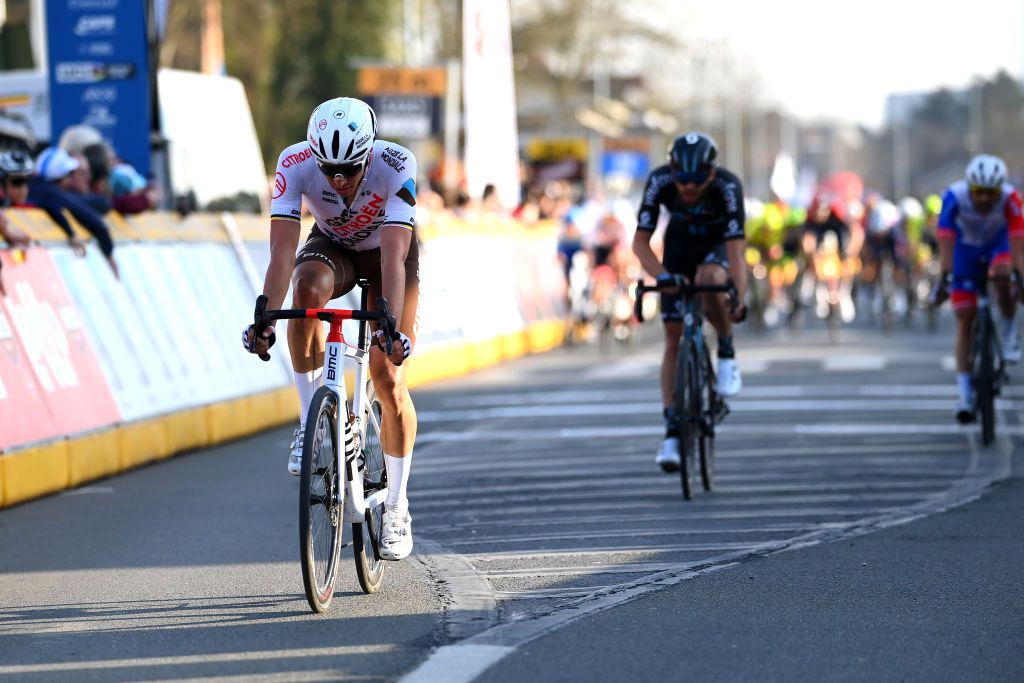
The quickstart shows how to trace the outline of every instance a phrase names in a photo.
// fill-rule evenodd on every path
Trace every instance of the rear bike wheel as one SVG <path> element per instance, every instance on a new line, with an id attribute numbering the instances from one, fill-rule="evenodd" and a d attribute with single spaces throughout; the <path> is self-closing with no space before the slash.
<path id="1" fill-rule="evenodd" d="M 676 389 L 675 393 L 680 451 L 680 474 L 683 497 L 688 500 L 693 498 L 693 487 L 690 477 L 696 473 L 696 458 L 700 433 L 700 404 L 698 367 L 696 363 L 696 348 L 693 339 L 684 337 L 680 348 L 677 364 Z"/>
<path id="2" fill-rule="evenodd" d="M 382 517 L 384 510 L 383 502 L 366 511 L 364 523 L 352 525 L 354 554 L 357 577 L 362 590 L 368 594 L 376 593 L 382 584 L 387 563 L 379 556 L 380 538 L 383 527 Z M 363 417 L 364 430 L 360 447 L 361 461 L 358 474 L 362 476 L 364 497 L 368 497 L 376 492 L 387 488 L 387 476 L 383 451 L 380 437 L 381 431 L 382 408 L 372 383 L 368 381 L 367 394 L 367 409 Z"/>
<path id="3" fill-rule="evenodd" d="M 307 600 L 312 609 L 319 613 L 327 611 L 333 598 L 335 581 L 337 577 L 343 527 L 342 520 L 343 492 L 338 463 L 337 424 L 339 409 L 337 396 L 327 387 L 319 387 L 312 400 L 305 430 L 300 480 L 299 520 L 300 540 L 300 554 L 304 586 Z"/>
<path id="4" fill-rule="evenodd" d="M 986 313 L 979 311 L 977 323 L 977 333 L 975 339 L 975 369 L 974 376 L 977 407 L 980 416 L 982 445 L 987 446 L 994 440 L 995 432 L 995 422 L 994 405 L 995 359 L 992 352 L 993 348 L 991 338 L 994 333 L 991 319 Z"/>
<path id="5" fill-rule="evenodd" d="M 717 404 L 719 400 L 714 387 L 714 375 L 711 365 L 710 357 L 706 344 L 703 349 L 702 360 L 704 370 L 702 374 L 704 382 L 701 392 L 702 402 L 700 429 L 699 450 L 702 484 L 705 491 L 712 491 L 714 482 L 714 430 Z"/>

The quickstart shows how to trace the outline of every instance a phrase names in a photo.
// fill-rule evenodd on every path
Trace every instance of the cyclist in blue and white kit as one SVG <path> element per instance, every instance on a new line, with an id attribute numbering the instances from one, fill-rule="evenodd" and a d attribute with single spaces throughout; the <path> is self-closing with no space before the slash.
<path id="1" fill-rule="evenodd" d="M 415 410 L 405 382 L 405 362 L 414 347 L 419 288 L 418 253 L 415 231 L 417 161 L 409 150 L 396 144 L 376 139 L 376 118 L 372 109 L 359 99 L 340 97 L 322 103 L 311 113 L 306 140 L 286 148 L 279 157 L 271 206 L 270 260 L 263 289 L 269 309 L 280 308 L 291 280 L 294 308 L 320 308 L 353 289 L 358 278 L 369 279 L 371 307 L 379 296 L 385 296 L 398 323 L 392 355 L 385 358 L 380 330 L 376 331 L 378 346 L 370 353 L 370 374 L 383 409 L 381 434 L 390 493 L 386 499 L 380 553 L 384 559 L 399 560 L 412 552 L 411 520 L 406 492 L 417 425 Z M 289 453 L 288 472 L 300 474 L 305 419 L 311 398 L 319 385 L 326 338 L 317 320 L 289 320 L 287 336 L 300 404 L 300 423 Z M 299 253 L 300 221 L 303 200 L 316 222 Z M 260 332 L 254 353 L 265 353 L 274 340 L 273 325 Z M 242 338 L 246 345 L 254 332 L 250 324 Z"/>
<path id="2" fill-rule="evenodd" d="M 1024 241 L 1024 221 L 1020 196 L 1016 188 L 1007 182 L 1007 167 L 1001 158 L 984 154 L 973 157 L 966 169 L 966 178 L 951 184 L 944 194 L 937 229 L 941 265 L 943 276 L 933 298 L 938 304 L 947 297 L 952 286 L 951 299 L 957 322 L 955 350 L 959 398 L 955 408 L 955 417 L 961 423 L 974 420 L 974 399 L 969 367 L 972 342 L 971 333 L 977 304 L 977 279 L 985 267 L 995 274 L 1009 275 L 1015 260 L 1018 269 L 1022 269 L 1024 258 L 1020 246 Z M 1016 325 L 1016 304 L 1009 281 L 995 282 L 998 306 L 1002 314 L 1003 358 L 1008 362 L 1020 361 L 1021 351 Z M 1015 253 L 1011 258 L 1010 241 L 1016 243 Z"/>

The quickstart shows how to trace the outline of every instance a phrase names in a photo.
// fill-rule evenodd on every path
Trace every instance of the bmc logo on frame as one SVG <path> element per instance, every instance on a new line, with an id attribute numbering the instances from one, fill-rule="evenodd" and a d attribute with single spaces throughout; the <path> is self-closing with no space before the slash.
<path id="1" fill-rule="evenodd" d="M 332 346 L 328 348 L 327 371 L 327 379 L 333 381 L 337 381 L 338 359 L 338 350 L 337 346 Z"/>

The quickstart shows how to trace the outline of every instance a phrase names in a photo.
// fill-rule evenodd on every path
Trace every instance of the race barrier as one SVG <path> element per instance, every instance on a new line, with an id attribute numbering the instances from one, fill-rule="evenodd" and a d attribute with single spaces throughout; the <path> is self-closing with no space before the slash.
<path id="1" fill-rule="evenodd" d="M 25 250 L 0 249 L 5 296 L 0 303 L 0 508 L 13 505 L 195 449 L 206 447 L 297 420 L 298 406 L 286 344 L 276 346 L 270 363 L 261 362 L 240 349 L 239 335 L 248 322 L 269 260 L 269 219 L 253 214 L 194 214 L 187 217 L 158 212 L 110 219 L 119 279 L 93 243 L 80 258 L 67 245 L 64 235 L 41 210 L 8 210 L 9 222 L 33 236 L 36 244 Z M 499 362 L 560 345 L 564 335 L 564 284 L 556 257 L 556 229 L 547 223 L 528 228 L 498 217 L 457 218 L 447 214 L 434 214 L 417 229 L 421 244 L 421 292 L 416 351 L 406 371 L 410 387 L 484 368 Z M 331 305 L 356 307 L 355 292 Z"/>

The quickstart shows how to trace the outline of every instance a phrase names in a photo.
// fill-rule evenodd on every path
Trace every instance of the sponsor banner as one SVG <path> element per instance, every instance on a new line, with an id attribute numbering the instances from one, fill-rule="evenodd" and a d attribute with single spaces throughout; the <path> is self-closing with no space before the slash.
<path id="1" fill-rule="evenodd" d="M 84 315 L 85 324 L 96 343 L 100 361 L 123 418 L 130 421 L 170 411 L 184 405 L 189 394 L 188 388 L 176 382 L 168 357 L 173 350 L 162 347 L 159 319 L 144 294 L 151 286 L 136 266 L 139 246 L 129 243 L 116 251 L 122 279 L 116 279 L 105 260 L 96 250 L 90 249 L 85 259 L 76 257 L 67 249 L 54 249 L 52 253 L 68 288 Z"/>
<path id="2" fill-rule="evenodd" d="M 205 314 L 220 353 L 219 373 L 230 397 L 253 394 L 291 382 L 290 367 L 287 373 L 280 362 L 270 364 L 257 361 L 242 349 L 240 339 L 242 329 L 250 322 L 255 298 L 241 265 L 230 246 L 225 244 L 196 244 L 187 246 L 192 253 L 189 272 L 191 285 L 203 298 Z M 280 325 L 281 333 L 279 340 L 282 344 L 274 347 L 276 356 L 288 357 L 284 325 Z"/>
<path id="3" fill-rule="evenodd" d="M 260 362 L 240 349 L 240 332 L 250 321 L 256 292 L 232 244 L 224 241 L 145 241 L 119 243 L 116 255 L 122 277 L 115 279 L 104 258 L 90 245 L 86 258 L 78 258 L 63 244 L 31 249 L 24 254 L 3 253 L 8 296 L 0 311 L 0 449 L 63 437 L 80 432 L 245 397 L 266 395 L 269 390 L 292 387 L 285 323 L 278 326 L 281 343 L 274 347 L 272 364 Z M 524 331 L 542 321 L 561 320 L 565 285 L 556 259 L 555 230 L 541 224 L 528 230 L 511 220 L 477 217 L 463 220 L 437 214 L 422 226 L 429 237 L 421 247 L 421 287 L 417 348 L 422 352 L 451 352 L 464 359 L 470 368 L 498 360 L 525 343 Z M 270 259 L 266 234 L 243 244 L 261 278 Z M 358 308 L 358 292 L 354 291 L 328 304 L 337 308 Z M 342 329 L 350 345 L 357 340 L 357 322 L 348 320 Z M 481 259 L 487 253 L 507 255 L 500 259 Z"/>
<path id="4" fill-rule="evenodd" d="M 15 444 L 31 442 L 54 437 L 61 435 L 47 406 L 42 390 L 32 371 L 29 359 L 16 337 L 12 322 L 6 311 L 6 299 L 0 305 L 0 450 Z M 0 260 L 3 264 L 3 273 L 8 293 L 13 294 L 16 280 L 20 278 L 21 262 L 16 262 L 5 250 L 0 250 Z M 41 250 L 30 250 L 29 258 L 36 258 Z"/>
<path id="5" fill-rule="evenodd" d="M 57 435 L 67 435 L 116 423 L 121 417 L 89 338 L 82 326 L 82 315 L 65 288 L 50 254 L 41 249 L 31 249 L 24 260 L 15 268 L 8 268 L 8 256 L 3 254 L 5 285 L 9 294 L 3 301 L 4 326 L 11 329 L 21 354 L 12 356 L 6 353 L 4 380 L 6 397 L 3 415 L 7 414 L 8 401 L 23 402 L 30 408 L 17 407 L 12 413 L 27 410 L 44 425 L 48 422 L 38 411 L 37 394 L 42 396 Z M 25 442 L 24 427 L 18 427 L 20 437 L 7 437 L 6 424 L 0 439 L 7 446 Z M 28 368 L 38 388 L 38 394 L 24 381 L 24 368 Z M 19 365 L 18 374 L 7 376 L 12 365 Z M 37 436 L 28 436 L 27 440 L 34 440 Z"/>
<path id="6" fill-rule="evenodd" d="M 78 0 L 51 0 L 46 3 L 46 18 L 52 141 L 56 141 L 68 125 L 87 124 L 98 129 L 124 159 L 145 176 L 150 170 L 149 126 L 150 120 L 150 79 L 147 51 L 146 3 L 135 0 L 105 0 L 101 2 L 85 3 Z"/>

